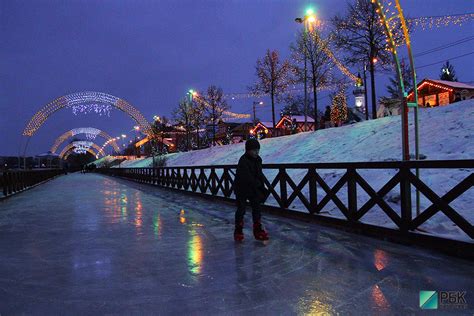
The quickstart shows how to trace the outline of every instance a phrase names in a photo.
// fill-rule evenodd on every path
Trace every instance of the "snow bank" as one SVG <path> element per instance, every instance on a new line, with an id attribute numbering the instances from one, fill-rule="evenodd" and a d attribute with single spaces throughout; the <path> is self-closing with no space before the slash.
<path id="1" fill-rule="evenodd" d="M 260 153 L 264 163 L 332 162 L 384 161 L 401 160 L 401 127 L 400 116 L 393 116 L 337 128 L 332 128 L 282 137 L 262 140 Z M 474 100 L 468 100 L 442 107 L 419 110 L 420 152 L 429 160 L 460 159 L 474 159 Z M 189 152 L 169 154 L 167 158 L 167 166 L 175 166 L 236 164 L 244 151 L 244 143 Z M 441 170 L 422 170 L 420 177 L 433 190 L 441 196 L 467 176 L 473 170 Z M 450 238 L 473 241 L 443 214 L 439 213 L 420 227 L 426 233 L 440 235 Z M 474 223 L 474 213 L 472 209 L 474 202 L 474 190 L 471 189 L 450 205 L 470 222 Z M 374 189 L 378 190 L 394 175 L 395 171 L 362 170 L 360 173 Z M 391 227 L 395 226 L 379 207 L 374 207 L 361 221 Z M 395 187 L 385 198 L 388 204 L 400 215 L 399 188 Z M 339 170 L 321 170 L 321 175 L 330 186 L 334 185 L 343 173 Z M 336 206 L 331 202 L 323 210 L 324 215 L 339 217 L 343 216 Z M 136 161 L 127 161 L 127 167 L 151 167 L 151 158 Z M 414 151 L 414 136 L 413 113 L 409 113 L 410 147 Z M 358 207 L 362 206 L 369 198 L 359 186 L 358 191 Z M 297 184 L 304 175 L 305 171 L 290 171 L 290 175 Z M 432 203 L 422 195 L 421 202 L 421 210 L 427 209 Z M 298 210 L 304 210 L 302 203 L 298 199 L 289 207 Z M 337 195 L 344 202 L 347 198 L 344 187 Z M 275 173 L 266 171 L 266 176 L 270 179 L 274 179 Z M 318 189 L 318 201 L 325 195 L 322 189 Z M 269 199 L 267 203 L 276 204 L 275 200 Z M 415 195 L 413 190 L 413 205 L 415 205 Z M 302 191 L 307 194 L 307 187 Z"/>

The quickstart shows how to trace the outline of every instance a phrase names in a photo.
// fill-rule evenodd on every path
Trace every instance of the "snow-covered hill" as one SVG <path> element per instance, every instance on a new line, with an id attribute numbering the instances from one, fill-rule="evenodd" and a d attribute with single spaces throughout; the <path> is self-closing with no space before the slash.
<path id="1" fill-rule="evenodd" d="M 401 160 L 401 127 L 400 116 L 393 116 L 337 128 L 333 128 L 283 137 L 262 140 L 260 153 L 264 163 L 332 162 L 382 161 Z M 474 159 L 474 100 L 469 100 L 442 107 L 419 110 L 420 142 L 420 152 L 429 160 L 460 159 Z M 236 164 L 244 151 L 244 143 L 184 153 L 171 154 L 167 156 L 167 166 L 182 166 L 228 164 Z M 441 196 L 474 170 L 422 170 L 420 178 Z M 473 241 L 442 214 L 439 213 L 421 227 L 425 231 L 447 237 Z M 461 213 L 470 223 L 474 223 L 474 190 L 471 189 L 450 205 Z M 387 182 L 395 171 L 374 171 L 366 170 L 360 172 L 373 188 L 377 190 Z M 361 221 L 392 227 L 394 226 L 388 218 L 380 209 L 374 208 Z M 343 171 L 337 170 L 322 170 L 321 175 L 332 186 L 340 177 Z M 399 190 L 395 188 L 385 197 L 388 203 L 399 213 Z M 126 161 L 126 167 L 147 167 L 151 165 L 151 158 L 135 161 Z M 328 216 L 343 216 L 332 202 L 323 210 Z M 413 113 L 410 113 L 410 149 L 414 151 L 414 140 Z M 359 188 L 358 206 L 362 206 L 369 197 Z M 289 173 L 296 182 L 304 176 L 304 171 L 294 171 Z M 421 203 L 422 211 L 432 203 L 422 196 Z M 296 209 L 303 209 L 301 204 L 297 201 L 290 206 Z M 323 190 L 318 190 L 318 199 L 324 196 Z M 267 177 L 273 179 L 274 174 L 266 172 Z M 270 204 L 277 203 L 269 199 Z"/>
<path id="2" fill-rule="evenodd" d="M 326 129 L 277 138 L 266 139 L 261 141 L 261 155 L 264 163 L 319 162 L 385 161 L 401 159 L 401 129 L 400 116 L 392 116 L 341 127 Z M 420 152 L 430 160 L 453 159 L 474 159 L 474 100 L 469 100 L 442 107 L 419 110 L 420 142 Z M 244 143 L 189 152 L 177 153 L 168 155 L 167 165 L 172 166 L 207 165 L 218 164 L 235 164 L 244 150 Z M 151 159 L 146 159 L 133 163 L 128 163 L 128 167 L 143 167 L 151 165 Z M 414 132 L 412 114 L 410 112 L 410 148 L 414 151 Z"/>

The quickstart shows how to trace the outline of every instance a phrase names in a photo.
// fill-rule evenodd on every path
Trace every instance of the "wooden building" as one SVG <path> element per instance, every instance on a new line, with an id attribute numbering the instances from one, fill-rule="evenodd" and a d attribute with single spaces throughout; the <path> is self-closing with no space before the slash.
<path id="1" fill-rule="evenodd" d="M 428 79 L 424 79 L 417 85 L 418 95 L 418 105 L 421 107 L 433 107 L 447 105 L 459 101 L 474 98 L 474 86 L 466 83 Z M 408 102 L 414 102 L 414 95 L 413 90 L 408 95 Z"/>

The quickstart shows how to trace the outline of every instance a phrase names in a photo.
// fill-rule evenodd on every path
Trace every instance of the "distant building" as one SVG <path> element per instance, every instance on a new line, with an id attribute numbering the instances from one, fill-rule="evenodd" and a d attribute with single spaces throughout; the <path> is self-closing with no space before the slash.
<path id="1" fill-rule="evenodd" d="M 429 79 L 424 79 L 417 85 L 418 95 L 418 105 L 421 107 L 433 107 L 447 105 L 459 101 L 474 98 L 474 86 L 466 83 Z M 409 102 L 414 102 L 413 88 L 408 95 Z"/>
<path id="2" fill-rule="evenodd" d="M 307 131 L 315 131 L 315 122 L 313 118 L 307 115 L 307 119 L 306 130 L 305 129 L 305 121 L 304 116 L 297 116 L 283 115 L 280 119 L 276 125 L 276 130 L 274 134 L 273 132 L 273 137 L 280 136 L 288 135 L 302 132 Z"/>

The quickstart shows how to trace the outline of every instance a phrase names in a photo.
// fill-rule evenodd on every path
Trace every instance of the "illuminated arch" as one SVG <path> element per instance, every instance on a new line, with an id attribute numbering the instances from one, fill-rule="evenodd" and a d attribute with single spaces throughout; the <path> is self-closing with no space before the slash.
<path id="1" fill-rule="evenodd" d="M 136 122 L 140 126 L 141 130 L 147 134 L 150 134 L 151 130 L 149 123 L 140 112 L 126 101 L 117 97 L 105 93 L 88 91 L 82 92 L 74 93 L 59 97 L 46 105 L 33 116 L 23 131 L 23 135 L 29 137 L 33 136 L 36 132 L 52 114 L 59 110 L 77 105 L 91 103 L 97 103 L 110 105 L 124 112 Z"/>
<path id="2" fill-rule="evenodd" d="M 402 144 L 402 154 L 403 160 L 410 160 L 409 151 L 408 118 L 408 107 L 414 107 L 415 141 L 415 156 L 417 161 L 419 157 L 418 118 L 418 104 L 416 72 L 413 55 L 411 48 L 411 43 L 408 26 L 400 4 L 400 0 L 390 1 L 392 0 L 371 0 L 375 7 L 381 23 L 383 25 L 385 34 L 387 38 L 387 47 L 391 53 L 393 58 L 393 62 L 398 80 L 399 95 L 401 103 Z M 397 45 L 396 38 L 401 28 L 403 35 L 402 40 L 406 47 L 408 54 L 410 65 L 411 77 L 413 85 L 414 97 L 414 102 L 407 102 L 407 92 L 405 88 L 403 74 L 401 68 L 399 55 L 396 49 L 400 49 L 401 45 Z M 419 172 L 417 168 L 417 177 Z"/>
<path id="3" fill-rule="evenodd" d="M 75 146 L 74 142 L 70 144 L 69 144 L 63 149 L 59 155 L 60 159 L 64 159 L 65 154 L 69 152 L 75 148 Z M 104 150 L 94 143 L 93 142 L 90 149 L 92 148 L 96 150 L 96 153 L 94 153 L 94 156 L 98 156 L 99 154 L 103 156 L 105 156 Z"/>
<path id="4" fill-rule="evenodd" d="M 90 127 L 84 128 L 76 128 L 64 133 L 56 139 L 53 145 L 50 150 L 53 154 L 56 152 L 63 142 L 72 137 L 79 134 L 90 134 L 104 138 L 106 141 L 102 147 L 102 149 L 110 144 L 114 149 L 115 152 L 119 152 L 120 149 L 115 140 L 115 138 L 113 138 L 105 132 L 95 128 Z"/>

